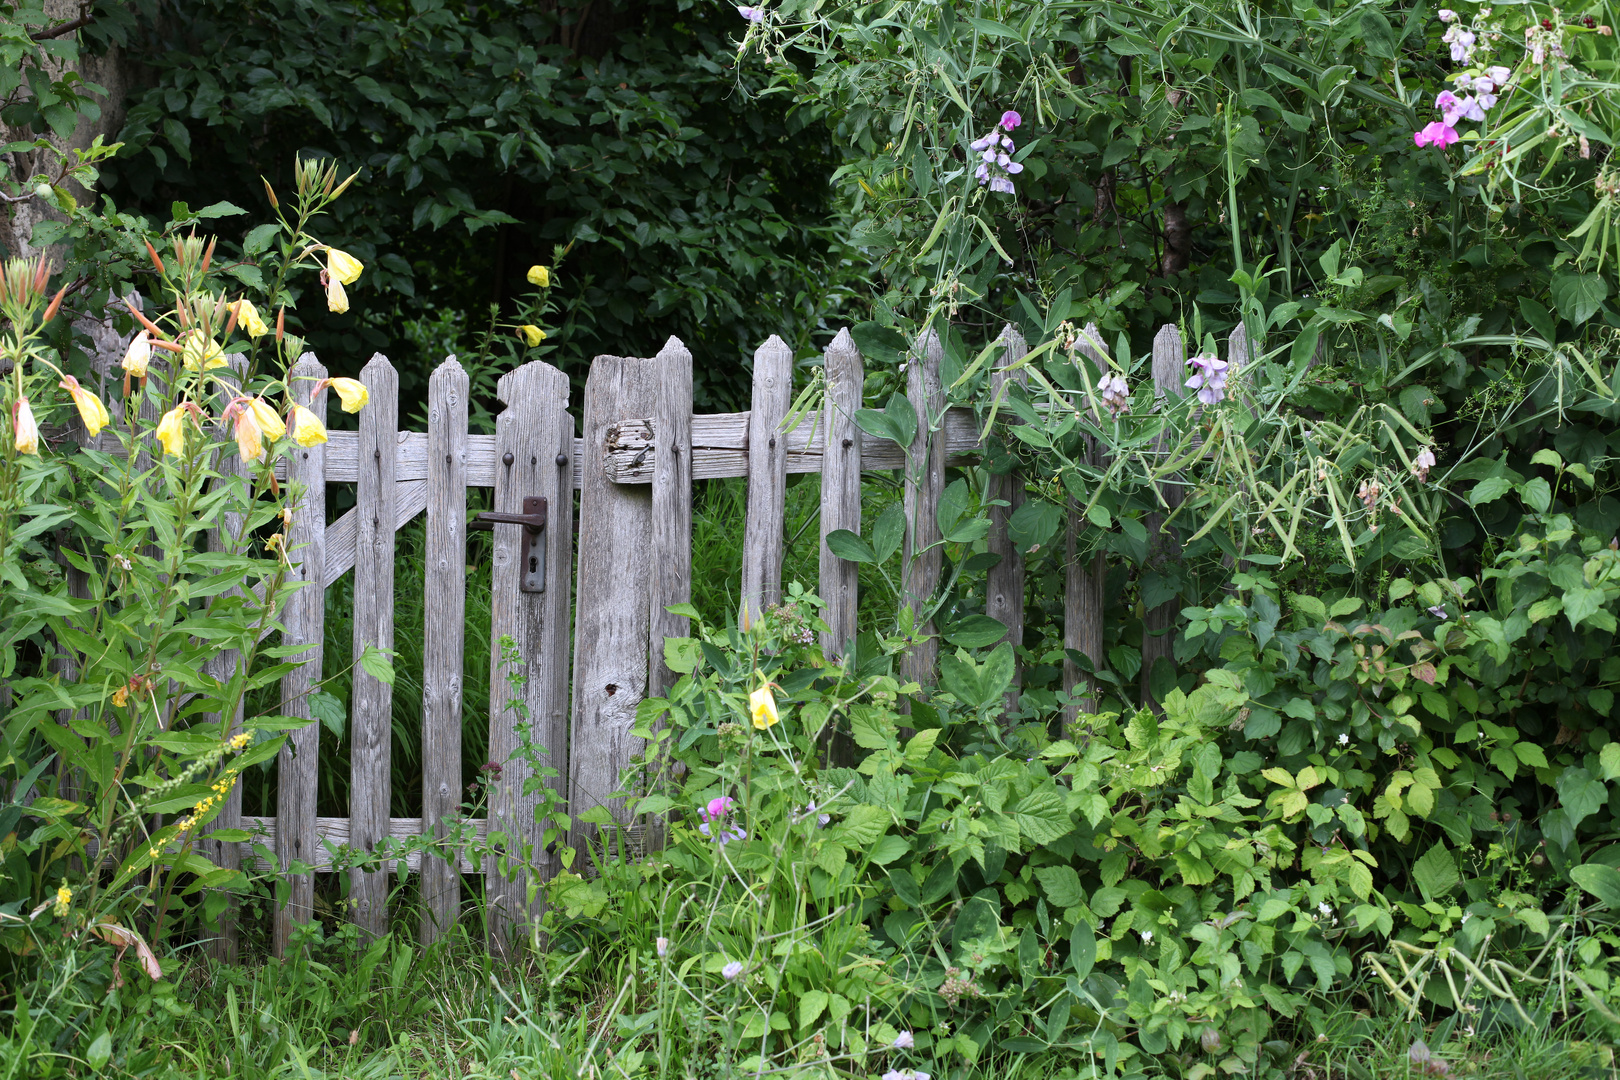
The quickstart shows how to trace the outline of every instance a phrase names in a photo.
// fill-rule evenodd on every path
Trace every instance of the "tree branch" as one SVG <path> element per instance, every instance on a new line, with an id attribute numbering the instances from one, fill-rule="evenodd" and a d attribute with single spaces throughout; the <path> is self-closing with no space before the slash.
<path id="1" fill-rule="evenodd" d="M 28 36 L 36 42 L 65 36 L 80 29 L 94 21 L 94 16 L 89 13 L 89 4 L 80 4 L 80 15 L 77 19 L 50 29 L 32 33 Z"/>

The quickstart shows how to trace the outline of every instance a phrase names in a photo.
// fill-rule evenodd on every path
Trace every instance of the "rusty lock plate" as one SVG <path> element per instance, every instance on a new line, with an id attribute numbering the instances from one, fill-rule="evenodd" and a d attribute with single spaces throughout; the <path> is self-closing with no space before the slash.
<path id="1" fill-rule="evenodd" d="M 476 514 L 468 529 L 491 531 L 496 524 L 523 525 L 523 542 L 521 550 L 520 591 L 526 593 L 545 593 L 547 501 L 543 496 L 524 497 L 522 513 L 482 512 Z"/>

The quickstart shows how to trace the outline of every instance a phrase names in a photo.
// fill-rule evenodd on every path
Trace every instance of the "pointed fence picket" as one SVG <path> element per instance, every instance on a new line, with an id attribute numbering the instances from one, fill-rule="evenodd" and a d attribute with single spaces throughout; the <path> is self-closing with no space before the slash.
<path id="1" fill-rule="evenodd" d="M 919 423 L 910 447 L 864 434 L 854 421 L 862 404 L 863 360 L 848 331 L 840 331 L 824 352 L 825 393 L 819 409 L 788 422 L 794 364 L 791 350 L 774 336 L 756 352 L 752 408 L 743 414 L 692 414 L 692 354 L 673 337 L 654 359 L 597 356 L 588 375 L 580 437 L 568 409 L 568 378 L 551 365 L 533 361 L 501 377 L 495 435 L 468 433 L 469 376 L 452 357 L 432 373 L 426 433 L 397 431 L 398 374 L 380 354 L 360 372 L 372 398 L 356 432 L 333 432 L 324 446 L 295 447 L 277 467 L 292 494 L 288 546 L 296 582 L 282 612 L 283 645 L 302 646 L 305 663 L 282 678 L 282 712 L 309 722 L 291 732 L 281 755 L 275 816 L 240 819 L 274 849 L 289 890 L 275 917 L 274 948 L 282 953 L 296 924 L 313 916 L 313 875 L 288 872 L 294 862 L 328 873 L 343 845 L 370 851 L 388 837 L 446 837 L 456 824 L 493 841 L 485 866 L 443 849 L 407 858 L 407 870 L 420 875 L 422 939 L 440 937 L 461 914 L 463 874 L 482 874 L 493 950 L 543 911 L 543 882 L 560 869 L 538 819 L 548 788 L 576 822 L 569 843 L 613 842 L 630 855 L 660 841 L 660 823 L 634 821 L 633 808 L 611 797 L 642 744 L 632 733 L 638 703 L 668 690 L 676 677 L 663 663 L 663 639 L 687 633 L 687 619 L 667 609 L 690 600 L 692 485 L 697 478 L 747 477 L 748 509 L 739 582 L 743 620 L 780 601 L 787 475 L 821 473 L 819 591 L 825 603 L 824 653 L 837 658 L 854 646 L 859 567 L 832 554 L 825 537 L 838 530 L 861 531 L 862 471 L 897 471 L 905 497 L 903 596 L 917 619 L 917 638 L 901 659 L 902 678 L 931 686 L 939 649 L 933 621 L 944 557 L 937 514 L 949 467 L 980 459 L 979 417 L 945 405 L 939 337 L 924 337 L 908 357 L 907 392 Z M 393 645 L 394 532 L 426 510 L 422 695 L 423 795 L 420 817 L 390 817 L 390 688 L 357 663 L 368 649 Z M 325 590 L 351 569 L 355 576 L 351 802 L 348 817 L 316 818 L 318 725 L 308 698 L 320 683 Z M 491 784 L 487 819 L 462 822 L 462 701 L 467 530 L 493 529 L 490 732 Z M 1065 530 L 1064 646 L 1102 671 L 1105 560 L 1090 542 L 1079 506 L 1071 500 Z M 1014 472 L 990 478 L 988 551 L 1001 557 L 988 573 L 984 610 L 1008 628 L 1004 640 L 1023 644 L 1026 554 L 1013 541 L 1011 522 L 1025 498 L 1024 480 Z M 1174 681 L 1169 601 L 1146 611 L 1141 674 L 1144 700 Z M 351 918 L 370 935 L 386 931 L 392 868 L 350 872 Z M 1161 397 L 1184 394 L 1185 352 L 1178 330 L 1166 326 L 1155 340 L 1152 372 Z M 990 384 L 997 397 L 1024 381 L 1022 337 L 1008 326 Z M 1071 696 L 1068 723 L 1099 696 L 1082 666 L 1066 658 L 1061 683 Z M 1167 569 L 1180 555 L 1177 536 L 1154 514 L 1149 570 Z M 356 507 L 329 525 L 323 508 L 329 484 L 356 484 Z M 493 521 L 467 521 L 467 488 L 493 488 Z M 249 847 L 213 841 L 210 850 L 222 864 L 252 860 Z M 325 377 L 325 368 L 307 353 L 291 372 L 301 386 Z M 1227 342 L 1241 368 L 1255 352 L 1240 327 Z M 1181 487 L 1173 477 L 1160 487 L 1166 512 L 1181 504 Z M 1079 347 L 1102 360 L 1101 337 L 1088 325 Z M 849 761 L 854 749 L 836 736 L 826 746 L 832 760 Z M 580 820 L 592 806 L 607 810 L 611 828 Z M 212 954 L 235 955 L 229 927 Z M 556 772 L 531 785 L 535 763 Z M 1006 703 L 1015 710 L 1021 694 L 1016 680 Z M 1105 467 L 1099 450 L 1088 448 L 1090 464 Z M 326 391 L 312 405 L 324 416 Z"/>

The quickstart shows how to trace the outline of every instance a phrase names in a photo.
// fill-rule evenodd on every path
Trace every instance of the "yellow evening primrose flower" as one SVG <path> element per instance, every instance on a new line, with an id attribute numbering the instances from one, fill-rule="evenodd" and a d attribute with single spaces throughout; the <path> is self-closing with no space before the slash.
<path id="1" fill-rule="evenodd" d="M 151 355 L 150 333 L 144 329 L 132 339 L 120 366 L 129 374 L 136 377 L 146 377 Z"/>
<path id="2" fill-rule="evenodd" d="M 76 407 L 88 433 L 93 437 L 111 421 L 104 404 L 93 394 L 83 388 L 74 376 L 65 376 L 58 385 L 68 392 Z"/>
<path id="3" fill-rule="evenodd" d="M 327 288 L 327 299 L 330 311 L 334 313 L 346 313 L 349 307 L 348 299 L 342 283 L 334 274 L 329 277 Z"/>
<path id="4" fill-rule="evenodd" d="M 286 425 L 273 407 L 261 397 L 254 397 L 248 406 L 253 412 L 255 419 L 262 432 L 271 442 L 281 438 L 286 432 Z"/>
<path id="5" fill-rule="evenodd" d="M 124 708 L 127 704 L 129 693 L 129 686 L 126 684 L 118 687 L 112 694 L 112 703 L 117 707 Z"/>
<path id="6" fill-rule="evenodd" d="M 244 297 L 230 305 L 231 309 L 236 312 L 239 324 L 244 328 L 251 338 L 255 339 L 267 333 L 270 330 L 251 301 Z"/>
<path id="7" fill-rule="evenodd" d="M 59 918 L 67 915 L 74 892 L 64 884 L 57 889 L 54 913 Z"/>
<path id="8" fill-rule="evenodd" d="M 517 328 L 520 335 L 531 348 L 536 346 L 547 337 L 546 333 L 537 326 L 526 324 Z"/>
<path id="9" fill-rule="evenodd" d="M 15 435 L 15 447 L 18 452 L 37 456 L 39 452 L 39 429 L 28 400 L 24 397 L 19 399 L 13 408 L 13 424 Z"/>
<path id="10" fill-rule="evenodd" d="M 749 699 L 753 725 L 756 729 L 765 730 L 780 722 L 777 708 L 768 683 L 752 693 Z"/>
<path id="11" fill-rule="evenodd" d="M 353 284 L 360 278 L 364 265 L 357 259 L 347 253 L 335 248 L 327 247 L 327 268 L 331 277 L 345 285 Z"/>
<path id="12" fill-rule="evenodd" d="M 165 413 L 158 423 L 155 434 L 166 454 L 178 456 L 184 452 L 184 436 L 183 421 L 186 410 L 185 406 L 178 406 Z"/>
<path id="13" fill-rule="evenodd" d="M 324 380 L 339 396 L 342 410 L 349 413 L 356 413 L 369 402 L 369 391 L 363 383 L 351 378 L 336 377 Z M 316 389 L 320 389 L 319 384 Z"/>
<path id="14" fill-rule="evenodd" d="M 200 332 L 192 332 L 183 345 L 182 360 L 187 368 L 193 370 L 210 370 L 227 365 L 223 351 L 218 341 L 211 337 L 206 337 Z"/>
<path id="15" fill-rule="evenodd" d="M 300 446 L 309 447 L 327 442 L 327 431 L 323 423 L 308 409 L 301 405 L 294 405 L 289 430 L 294 441 Z"/>
<path id="16" fill-rule="evenodd" d="M 546 288 L 550 286 L 550 278 L 549 269 L 542 265 L 535 265 L 530 267 L 526 276 L 529 283 L 540 288 Z"/>

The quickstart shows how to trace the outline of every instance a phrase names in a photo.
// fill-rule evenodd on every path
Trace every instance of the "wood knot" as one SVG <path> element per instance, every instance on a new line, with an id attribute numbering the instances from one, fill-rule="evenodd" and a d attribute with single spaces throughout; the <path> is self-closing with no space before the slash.
<path id="1" fill-rule="evenodd" d="M 608 696 L 613 696 L 618 691 L 618 685 L 610 683 L 605 685 L 605 691 Z"/>

